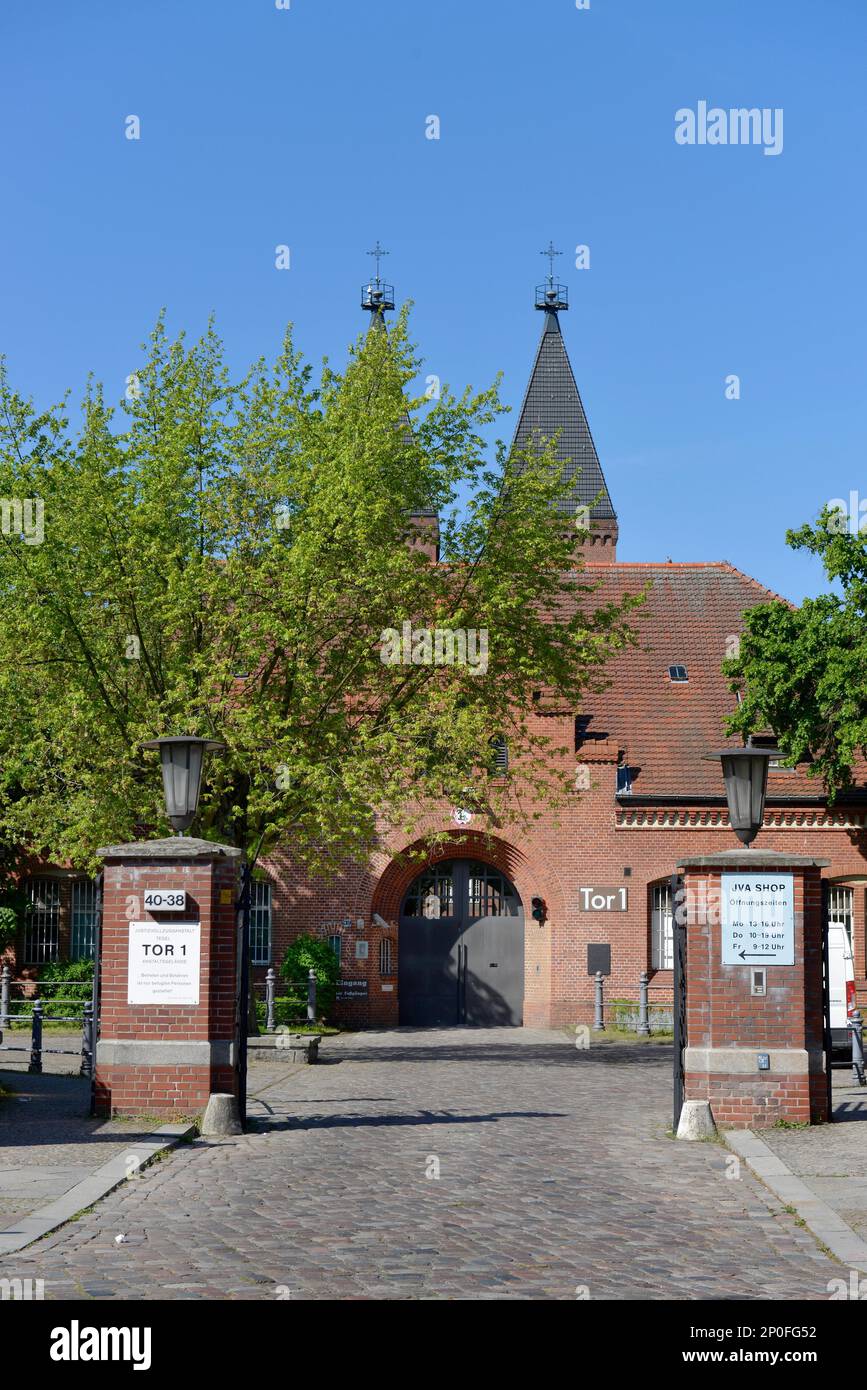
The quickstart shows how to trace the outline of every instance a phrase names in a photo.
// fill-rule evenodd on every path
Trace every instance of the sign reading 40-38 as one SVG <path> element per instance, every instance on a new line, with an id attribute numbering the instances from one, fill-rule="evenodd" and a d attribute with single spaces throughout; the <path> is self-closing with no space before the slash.
<path id="1" fill-rule="evenodd" d="M 722 875 L 721 913 L 722 965 L 794 965 L 794 880 L 792 874 L 767 874 L 731 873 Z"/>

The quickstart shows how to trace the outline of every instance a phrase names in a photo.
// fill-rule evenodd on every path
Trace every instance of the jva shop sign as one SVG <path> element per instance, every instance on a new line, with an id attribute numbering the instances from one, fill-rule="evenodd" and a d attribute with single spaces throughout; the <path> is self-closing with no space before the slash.
<path id="1" fill-rule="evenodd" d="M 128 1000 L 130 1005 L 159 1004 L 197 1006 L 199 1002 L 199 985 L 201 926 L 200 922 L 158 923 L 150 921 L 129 923 Z"/>
<path id="2" fill-rule="evenodd" d="M 794 965 L 794 879 L 792 874 L 755 874 L 733 873 L 722 875 L 721 927 L 722 947 L 722 965 Z"/>

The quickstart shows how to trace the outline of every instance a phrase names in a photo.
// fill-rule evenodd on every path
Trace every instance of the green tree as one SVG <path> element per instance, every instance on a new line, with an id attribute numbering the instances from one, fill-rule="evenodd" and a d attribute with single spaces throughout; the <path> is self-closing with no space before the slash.
<path id="1" fill-rule="evenodd" d="M 742 702 L 728 722 L 729 731 L 747 734 L 773 729 L 790 765 L 806 763 L 809 775 L 822 780 L 831 800 L 851 782 L 856 762 L 867 755 L 867 533 L 850 534 L 840 513 L 825 508 L 816 524 L 787 532 L 787 544 L 821 557 L 828 580 L 839 585 L 839 592 L 828 592 L 795 608 L 780 599 L 757 606 L 745 615 L 746 628 L 738 655 L 723 664 L 733 689 L 742 692 Z"/>
<path id="2" fill-rule="evenodd" d="M 156 755 L 140 746 L 153 735 L 187 732 L 223 738 L 228 748 L 207 763 L 198 833 L 266 851 L 282 839 L 313 869 L 368 853 L 379 817 L 411 827 L 427 798 L 473 799 L 496 814 L 531 815 L 524 806 L 569 795 L 566 767 L 555 767 L 527 723 L 534 689 L 552 687 L 578 706 L 585 690 L 602 686 L 606 659 L 632 639 L 627 603 L 594 607 L 591 586 L 574 573 L 573 543 L 551 508 L 561 480 L 550 449 L 511 458 L 501 444 L 490 467 L 481 431 L 502 412 L 496 389 L 407 400 L 419 363 L 408 340 L 405 311 L 388 334 L 373 331 L 355 343 L 344 373 L 324 365 L 318 386 L 288 334 L 273 365 L 260 360 L 238 382 L 231 379 L 214 326 L 195 344 L 169 340 L 159 320 L 117 416 L 96 384 L 89 387 L 77 430 L 61 404 L 40 412 L 0 375 L 0 500 L 7 499 L 0 544 L 0 835 L 87 868 L 97 847 L 165 827 Z M 404 624 L 488 631 L 487 665 L 386 664 L 382 634 Z M 444 514 L 444 564 L 432 564 L 411 540 L 410 515 L 425 505 Z M 511 776 L 494 778 L 487 740 L 505 733 L 512 743 Z M 458 491 L 473 493 L 468 508 L 457 510 Z"/>

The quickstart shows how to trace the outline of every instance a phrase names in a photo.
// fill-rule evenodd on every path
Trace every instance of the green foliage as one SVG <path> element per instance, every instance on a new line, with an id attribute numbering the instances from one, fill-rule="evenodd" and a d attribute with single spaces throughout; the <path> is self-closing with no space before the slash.
<path id="1" fill-rule="evenodd" d="M 83 424 L 74 431 L 62 403 L 40 412 L 0 375 L 0 497 L 41 500 L 44 532 L 0 533 L 0 837 L 92 871 L 96 846 L 166 829 L 156 753 L 142 750 L 144 739 L 183 732 L 220 737 L 228 748 L 207 762 L 197 833 L 264 851 L 290 839 L 296 856 L 315 871 L 370 853 L 380 817 L 409 830 L 423 822 L 429 800 L 472 805 L 496 821 L 525 821 L 574 797 L 567 749 L 554 758 L 547 738 L 529 726 L 533 690 L 551 688 L 579 709 L 583 692 L 601 687 L 606 659 L 633 639 L 626 618 L 635 601 L 594 607 L 593 588 L 574 573 L 574 541 L 551 506 L 562 482 L 551 448 L 509 458 L 503 444 L 488 468 L 482 432 L 503 413 L 496 388 L 407 399 L 420 365 L 408 340 L 405 311 L 390 331 L 358 339 L 343 374 L 325 366 L 317 387 L 288 333 L 273 364 L 259 360 L 241 380 L 232 380 L 213 326 L 196 344 L 169 340 L 159 320 L 120 417 L 93 384 L 83 403 Z M 385 663 L 382 634 L 406 622 L 425 627 L 488 631 L 488 667 Z M 445 564 L 432 564 L 410 544 L 409 516 L 423 504 L 440 510 Z M 494 777 L 486 751 L 494 734 L 510 739 L 510 775 Z M 456 500 L 467 493 L 472 500 L 459 516 Z"/>
<path id="2" fill-rule="evenodd" d="M 287 950 L 280 968 L 280 974 L 283 979 L 302 986 L 284 1001 L 287 1007 L 294 1007 L 301 1001 L 306 1009 L 306 990 L 304 986 L 310 970 L 314 970 L 317 982 L 317 1012 L 319 1016 L 327 1017 L 333 1008 L 340 969 L 340 964 L 334 951 L 327 941 L 304 934 L 295 939 Z M 277 1019 L 277 1023 L 290 1021 L 288 1015 L 285 1020 Z"/>
<path id="3" fill-rule="evenodd" d="M 90 959 L 47 963 L 39 967 L 39 993 L 43 1006 L 43 1015 L 46 1019 L 61 1016 L 82 1016 L 84 1004 L 92 998 L 94 969 L 94 962 Z M 11 1006 L 12 1013 L 27 1016 L 32 1013 L 34 999 L 16 1000 Z M 43 990 L 42 985 L 50 986 Z"/>
<path id="4" fill-rule="evenodd" d="M 867 532 L 853 535 L 841 528 L 837 514 L 825 509 L 814 527 L 808 525 L 787 533 L 787 542 L 793 549 L 805 549 L 821 558 L 827 577 L 839 590 L 808 599 L 797 609 L 780 600 L 760 605 L 747 613 L 738 656 L 726 661 L 723 669 L 731 679 L 731 688 L 743 691 L 743 701 L 728 722 L 728 732 L 757 733 L 769 728 L 775 733 L 789 765 L 807 764 L 808 775 L 823 781 L 830 800 L 851 782 L 856 759 L 867 756 Z"/>

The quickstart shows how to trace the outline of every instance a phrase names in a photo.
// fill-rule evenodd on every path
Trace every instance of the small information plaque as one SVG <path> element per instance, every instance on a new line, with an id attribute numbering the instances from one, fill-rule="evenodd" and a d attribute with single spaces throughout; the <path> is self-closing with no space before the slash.
<path id="1" fill-rule="evenodd" d="M 722 875 L 721 919 L 722 965 L 750 965 L 759 964 L 789 966 L 794 965 L 794 878 L 792 874 L 766 874 L 733 873 Z"/>
<path id="2" fill-rule="evenodd" d="M 144 908 L 149 911 L 186 911 L 187 903 L 186 889 L 151 889 L 144 892 Z"/>
<path id="3" fill-rule="evenodd" d="M 198 1006 L 200 998 L 200 960 L 201 926 L 199 922 L 158 923 L 150 921 L 129 923 L 128 986 L 128 1003 L 132 1005 L 177 1005 Z"/>

